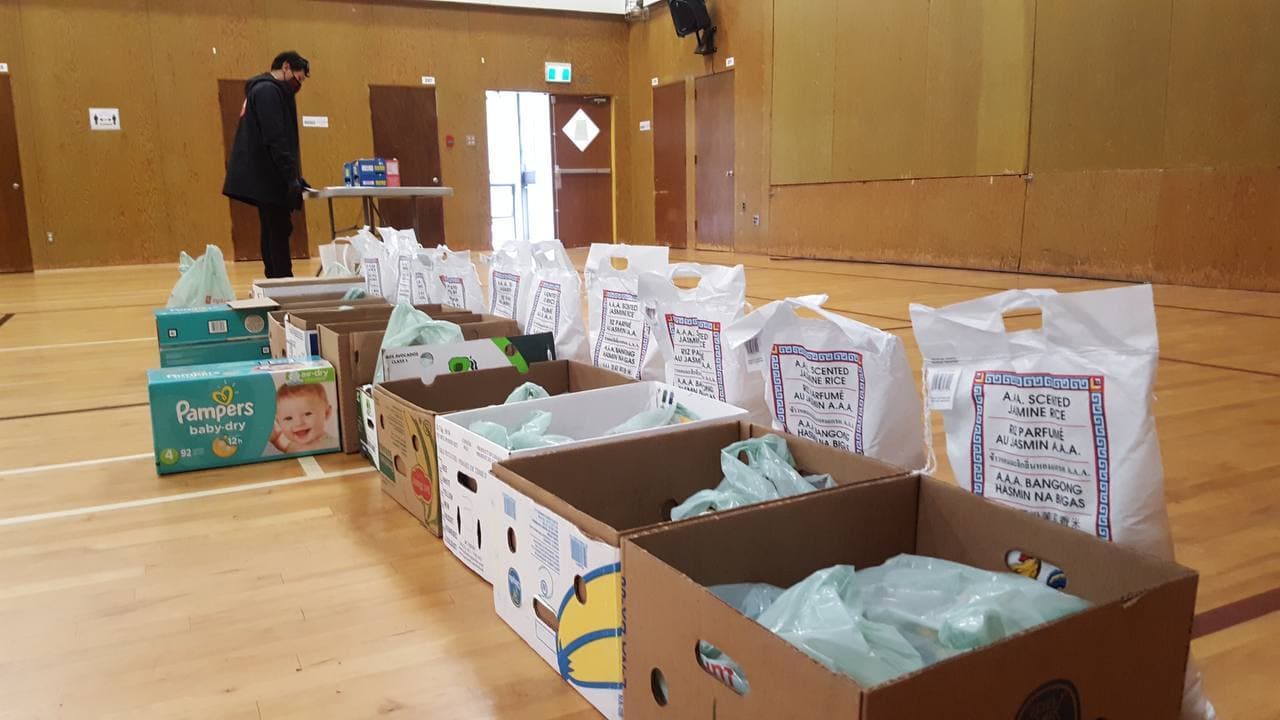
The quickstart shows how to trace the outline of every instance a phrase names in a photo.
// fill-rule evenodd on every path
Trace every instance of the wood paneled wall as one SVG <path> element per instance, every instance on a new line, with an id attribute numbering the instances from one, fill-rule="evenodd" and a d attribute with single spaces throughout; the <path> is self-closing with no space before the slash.
<path id="1" fill-rule="evenodd" d="M 691 42 L 678 42 L 660 5 L 630 36 L 630 77 L 637 118 L 647 118 L 648 97 L 637 94 L 654 74 L 688 77 L 723 68 L 724 57 L 735 56 L 738 143 L 737 194 L 749 209 L 736 217 L 736 250 L 781 255 L 881 261 L 1082 275 L 1280 291 L 1280 42 L 1280 2 L 1255 0 L 813 0 L 800 6 L 778 0 L 711 0 L 712 13 L 734 41 L 712 64 L 693 57 Z M 651 145 L 633 126 L 633 229 L 652 233 Z"/>
<path id="2" fill-rule="evenodd" d="M 575 64 L 574 92 L 612 95 L 617 126 L 630 125 L 627 92 L 628 27 L 620 18 L 406 2 L 351 3 L 302 0 L 0 0 L 0 61 L 9 63 L 14 82 L 25 179 L 34 259 L 38 268 L 175 260 L 179 251 L 217 242 L 230 250 L 230 224 L 226 199 L 220 195 L 224 167 L 217 94 L 218 78 L 245 78 L 265 70 L 276 51 L 295 48 L 311 60 L 314 73 L 298 97 L 299 113 L 329 116 L 330 127 L 301 129 L 304 174 L 314 184 L 340 184 L 341 162 L 372 153 L 368 84 L 419 84 L 421 75 L 435 75 L 444 181 L 458 190 L 445 204 L 446 234 L 451 246 L 486 248 L 490 239 L 485 89 L 549 89 L 541 80 L 544 60 L 563 60 Z M 93 134 L 87 130 L 87 107 L 120 107 L 123 132 Z M 328 236 L 327 216 L 322 204 L 309 207 L 308 226 L 313 244 Z M 629 167 L 630 145 L 619 145 L 615 155 L 619 167 Z M 618 198 L 631 198 L 630 174 L 618 179 Z M 341 205 L 340 222 L 357 220 L 357 207 Z M 628 234 L 629 211 L 620 217 L 620 235 Z M 445 133 L 458 139 L 452 150 L 444 146 Z M 476 135 L 477 145 L 466 146 L 466 135 Z"/>

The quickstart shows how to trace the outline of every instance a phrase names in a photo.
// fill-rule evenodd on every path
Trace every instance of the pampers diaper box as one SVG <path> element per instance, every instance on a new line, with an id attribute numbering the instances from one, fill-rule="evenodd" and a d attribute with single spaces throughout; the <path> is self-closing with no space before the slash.
<path id="1" fill-rule="evenodd" d="M 335 371 L 330 364 L 318 358 L 267 360 L 148 370 L 148 385 L 157 473 L 165 474 L 338 451 L 339 447 Z"/>

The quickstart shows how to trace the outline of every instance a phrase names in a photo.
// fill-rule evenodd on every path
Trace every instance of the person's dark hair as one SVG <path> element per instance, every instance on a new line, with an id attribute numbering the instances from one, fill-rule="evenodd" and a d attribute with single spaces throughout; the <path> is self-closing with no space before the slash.
<path id="1" fill-rule="evenodd" d="M 277 70 L 282 68 L 284 63 L 287 61 L 294 70 L 301 70 L 305 75 L 309 77 L 309 61 L 305 58 L 295 51 L 285 51 L 276 56 L 271 65 L 271 70 Z"/>

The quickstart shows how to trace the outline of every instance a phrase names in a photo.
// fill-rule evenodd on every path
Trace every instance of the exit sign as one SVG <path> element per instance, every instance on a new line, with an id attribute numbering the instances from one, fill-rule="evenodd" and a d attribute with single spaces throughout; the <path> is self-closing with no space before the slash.
<path id="1" fill-rule="evenodd" d="M 572 79 L 572 67 L 570 63 L 560 63 L 546 62 L 544 66 L 545 71 L 544 74 L 546 82 L 551 83 L 570 83 Z"/>

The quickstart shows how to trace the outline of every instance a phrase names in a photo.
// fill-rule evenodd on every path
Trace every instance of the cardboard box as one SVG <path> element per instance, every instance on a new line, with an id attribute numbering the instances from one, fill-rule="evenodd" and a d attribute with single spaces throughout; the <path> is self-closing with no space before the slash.
<path id="1" fill-rule="evenodd" d="M 375 320 L 362 322 L 323 324 L 319 325 L 320 355 L 334 366 L 336 372 L 342 449 L 349 454 L 359 452 L 358 400 L 355 393 L 359 386 L 372 383 L 387 322 Z M 464 338 L 472 340 L 489 337 L 498 337 L 519 334 L 515 321 L 480 315 L 477 322 L 459 322 Z"/>
<path id="2" fill-rule="evenodd" d="M 388 169 L 386 162 L 382 157 L 354 160 L 352 170 L 352 185 L 359 186 L 386 186 Z"/>
<path id="3" fill-rule="evenodd" d="M 284 321 L 290 313 L 315 310 L 336 310 L 342 307 L 379 307 L 389 305 L 384 298 L 365 298 L 354 300 L 344 300 L 338 299 L 326 299 L 297 302 L 292 298 L 280 301 L 281 309 L 269 312 L 267 322 L 270 353 L 272 358 L 282 358 L 286 356 L 286 339 Z M 297 296 L 300 298 L 313 296 Z"/>
<path id="4" fill-rule="evenodd" d="M 439 475 L 435 429 L 437 415 L 502 404 L 511 392 L 526 382 L 537 383 L 553 396 L 631 383 L 628 377 L 579 362 L 558 360 L 530 364 L 524 374 L 510 366 L 436 376 L 429 384 L 417 379 L 386 381 L 373 389 L 378 448 L 377 463 L 385 478 L 383 489 L 412 514 L 434 535 L 440 536 Z"/>
<path id="5" fill-rule="evenodd" d="M 622 718 L 622 685 L 620 572 L 625 575 L 619 544 L 624 537 L 670 522 L 671 509 L 698 491 L 717 487 L 723 479 L 721 450 L 734 442 L 774 434 L 784 437 L 800 471 L 806 474 L 829 473 L 839 486 L 912 474 L 905 469 L 746 422 L 723 422 L 667 434 L 638 436 L 505 460 L 495 465 L 503 527 L 497 528 L 496 574 L 506 580 L 493 583 L 495 609 L 500 617 L 607 718 Z M 583 634 L 602 638 L 580 656 L 574 640 Z M 579 601 L 575 589 L 585 587 L 586 603 Z"/>
<path id="6" fill-rule="evenodd" d="M 161 367 L 169 367 L 265 359 L 269 354 L 268 313 L 277 307 L 275 302 L 269 299 L 235 300 L 229 303 L 189 308 L 162 308 L 154 312 Z"/>
<path id="7" fill-rule="evenodd" d="M 658 382 L 644 382 L 456 413 L 437 418 L 438 464 L 443 538 L 448 549 L 491 585 L 499 581 L 495 548 L 503 542 L 501 535 L 506 529 L 505 509 L 499 506 L 499 483 L 492 473 L 493 463 L 537 451 L 533 450 L 510 451 L 469 430 L 474 421 L 486 420 L 511 428 L 519 427 L 537 410 L 550 412 L 553 418 L 548 433 L 576 438 L 576 442 L 556 446 L 558 451 L 605 437 L 604 433 L 644 411 L 658 407 L 663 398 L 672 398 L 700 419 L 694 422 L 614 436 L 619 438 L 637 434 L 684 432 L 717 420 L 742 418 L 747 413 L 739 408 Z M 608 483 L 608 477 L 601 477 L 599 482 Z"/>
<path id="8" fill-rule="evenodd" d="M 347 277 L 301 277 L 254 280 L 252 288 L 252 296 L 256 298 L 268 297 L 277 300 L 294 296 L 307 295 L 324 292 L 345 292 L 354 288 L 364 289 L 366 284 L 362 276 L 351 276 Z"/>
<path id="9" fill-rule="evenodd" d="M 324 361 L 287 361 L 265 360 L 168 369 L 148 370 L 147 377 L 157 473 L 164 474 L 332 452 L 338 450 L 338 422 L 334 368 Z"/>
<path id="10" fill-rule="evenodd" d="M 1198 577 L 1192 570 L 1147 556 L 975 496 L 952 485 L 927 478 L 911 477 L 862 484 L 662 527 L 624 539 L 625 706 L 628 719 L 710 717 L 715 707 L 727 717 L 952 718 L 1178 718 Z M 1092 602 L 1094 607 L 868 689 L 843 674 L 834 673 L 709 593 L 707 586 L 750 581 L 788 587 L 816 571 L 839 563 L 870 568 L 902 552 L 937 557 L 995 571 L 1007 571 L 1011 550 L 1053 563 L 1065 573 L 1066 591 Z M 740 666 L 751 690 L 741 696 L 702 669 L 694 650 L 701 639 L 714 645 Z"/>
<path id="11" fill-rule="evenodd" d="M 321 308 L 289 311 L 287 320 L 282 320 L 285 338 L 285 353 L 289 358 L 319 355 L 318 328 L 320 324 L 330 322 L 358 322 L 368 320 L 383 320 L 384 327 L 395 307 L 384 302 L 365 305 L 352 305 L 345 309 Z M 437 319 L 459 323 L 474 322 L 479 316 L 463 310 L 439 304 L 427 304 L 414 307 Z"/>
<path id="12" fill-rule="evenodd" d="M 358 397 L 358 411 L 360 446 L 360 454 L 371 461 L 374 466 L 379 468 L 379 443 L 373 394 L 374 385 L 368 384 L 359 387 L 357 391 Z"/>
<path id="13" fill-rule="evenodd" d="M 552 361 L 556 359 L 554 334 L 548 332 L 535 334 L 399 348 L 382 349 L 384 381 L 411 379 L 429 382 L 439 375 L 511 366 L 520 372 L 526 372 L 533 363 Z"/>

